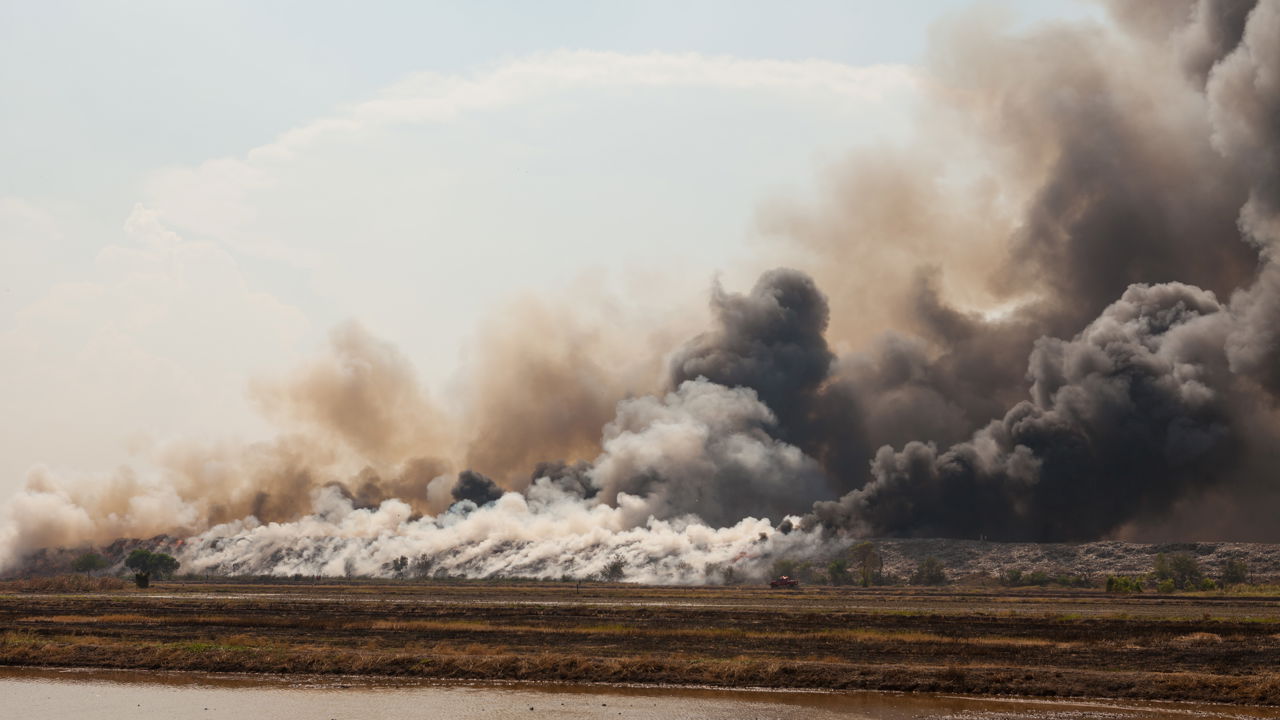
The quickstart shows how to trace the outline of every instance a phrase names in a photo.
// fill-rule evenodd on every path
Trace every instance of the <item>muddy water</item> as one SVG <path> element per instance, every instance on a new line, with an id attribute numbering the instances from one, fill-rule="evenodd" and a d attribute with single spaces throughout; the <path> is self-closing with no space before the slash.
<path id="1" fill-rule="evenodd" d="M 205 720 L 249 720 L 257 717 L 278 720 L 388 720 L 404 718 L 481 718 L 488 720 L 543 718 L 605 718 L 639 720 L 673 720 L 682 718 L 785 719 L 873 718 L 879 720 L 1012 720 L 1022 718 L 1041 720 L 1188 720 L 1192 718 L 1280 718 L 1280 710 L 1166 703 L 1006 700 L 876 693 L 824 693 L 522 684 L 458 684 L 299 677 L 274 680 L 182 673 L 93 672 L 19 669 L 0 669 L 0 716 L 32 720 L 166 720 L 186 718 Z"/>

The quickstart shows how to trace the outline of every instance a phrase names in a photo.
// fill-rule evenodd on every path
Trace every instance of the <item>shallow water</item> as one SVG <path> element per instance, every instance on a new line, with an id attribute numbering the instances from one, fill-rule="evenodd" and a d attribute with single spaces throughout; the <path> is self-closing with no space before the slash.
<path id="1" fill-rule="evenodd" d="M 277 720 L 387 720 L 405 718 L 622 718 L 632 720 L 668 720 L 685 718 L 782 719 L 874 718 L 880 720 L 1012 720 L 1019 717 L 1040 720 L 1164 720 L 1196 718 L 1280 718 L 1280 709 L 1164 703 L 1012 700 L 882 693 L 830 693 L 512 683 L 449 683 L 359 678 L 263 678 L 228 675 L 25 669 L 0 669 L 0 716 L 37 720 L 138 720 L 188 718 L 207 720 L 248 720 L 255 717 Z"/>

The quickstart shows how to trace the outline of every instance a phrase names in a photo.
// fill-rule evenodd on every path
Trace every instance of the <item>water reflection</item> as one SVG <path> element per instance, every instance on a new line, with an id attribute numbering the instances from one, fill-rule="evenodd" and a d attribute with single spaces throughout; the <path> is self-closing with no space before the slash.
<path id="1" fill-rule="evenodd" d="M 638 720 L 693 718 L 757 718 L 782 719 L 873 718 L 879 720 L 1001 720 L 1028 719 L 1079 720 L 1280 718 L 1280 709 L 1162 703 L 1011 700 L 873 693 L 825 693 L 513 683 L 446 683 L 397 679 L 286 677 L 68 670 L 0 669 L 0 715 L 35 720 L 85 719 L 134 720 L 197 718 L 204 720 L 271 718 L 278 720 L 359 720 L 413 718 L 606 718 Z"/>

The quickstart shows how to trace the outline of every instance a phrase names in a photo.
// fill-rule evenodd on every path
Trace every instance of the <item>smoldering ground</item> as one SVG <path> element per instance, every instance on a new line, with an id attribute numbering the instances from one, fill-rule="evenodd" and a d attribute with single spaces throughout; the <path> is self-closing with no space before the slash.
<path id="1" fill-rule="evenodd" d="M 1279 540 L 1266 510 L 1280 507 L 1273 480 L 1278 435 L 1280 272 L 1273 263 L 1280 223 L 1280 1 L 1113 2 L 1111 25 L 1059 23 L 1014 31 L 984 10 L 960 16 L 937 28 L 926 74 L 932 99 L 913 146 L 859 151 L 832 169 L 826 193 L 815 205 L 775 202 L 761 214 L 769 258 L 789 267 L 768 270 L 747 290 L 712 288 L 709 327 L 673 343 L 634 343 L 555 308 L 540 308 L 538 338 L 500 327 L 469 384 L 474 402 L 461 416 L 439 409 L 396 348 L 351 324 L 335 330 L 329 353 L 295 373 L 256 385 L 253 396 L 283 431 L 274 441 L 249 445 L 174 445 L 157 452 L 149 467 L 76 482 L 40 469 L 6 508 L 3 545 L 11 561 L 30 548 L 166 532 L 194 536 L 184 551 L 188 568 L 223 572 L 381 574 L 402 556 L 428 572 L 549 577 L 597 571 L 613 557 L 624 557 L 636 580 L 703 581 L 727 567 L 757 573 L 781 553 L 817 553 L 849 536 L 927 536 L 1070 540 L 1123 536 Z"/>

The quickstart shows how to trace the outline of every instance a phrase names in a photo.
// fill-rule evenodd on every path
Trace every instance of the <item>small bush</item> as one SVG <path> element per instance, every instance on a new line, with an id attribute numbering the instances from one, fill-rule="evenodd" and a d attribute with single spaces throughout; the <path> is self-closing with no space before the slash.
<path id="1" fill-rule="evenodd" d="M 815 567 L 812 563 L 805 561 L 798 562 L 794 560 L 784 558 L 773 562 L 771 577 L 788 576 L 807 584 L 813 584 L 825 581 L 830 581 L 824 570 Z"/>
<path id="2" fill-rule="evenodd" d="M 1200 590 L 1205 591 L 1210 591 L 1218 589 L 1218 585 L 1215 581 L 1210 578 L 1203 578 L 1200 585 Z"/>
<path id="3" fill-rule="evenodd" d="M 600 573 L 600 579 L 605 582 L 619 582 L 625 577 L 626 571 L 626 563 L 620 556 L 614 555 L 606 566 Z"/>
<path id="4" fill-rule="evenodd" d="M 1094 584 L 1087 576 L 1070 574 L 1063 572 L 1052 575 L 1042 570 L 1036 570 L 1028 573 L 1020 569 L 1010 569 L 1003 573 L 1000 580 L 1001 584 L 1011 587 L 1036 586 L 1043 587 L 1050 585 L 1056 585 L 1064 587 L 1089 587 Z"/>
<path id="5" fill-rule="evenodd" d="M 773 563 L 771 573 L 772 577 L 783 576 L 787 576 L 792 577 L 796 576 L 798 564 L 795 560 L 788 558 L 780 558 Z"/>
<path id="6" fill-rule="evenodd" d="M 919 562 L 916 569 L 911 578 L 911 585 L 942 585 L 947 583 L 947 577 L 941 561 L 933 556 L 928 556 Z"/>
<path id="7" fill-rule="evenodd" d="M 1159 593 L 1166 594 L 1174 592 L 1176 587 L 1174 581 L 1171 579 L 1166 579 L 1158 582 L 1157 586 L 1157 590 Z"/>
<path id="8" fill-rule="evenodd" d="M 1124 576 L 1108 576 L 1106 583 L 1106 591 L 1113 593 L 1140 593 L 1143 589 L 1142 583 L 1139 578 Z"/>

